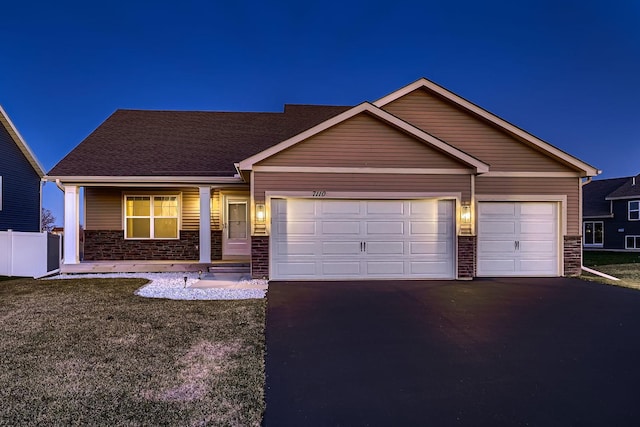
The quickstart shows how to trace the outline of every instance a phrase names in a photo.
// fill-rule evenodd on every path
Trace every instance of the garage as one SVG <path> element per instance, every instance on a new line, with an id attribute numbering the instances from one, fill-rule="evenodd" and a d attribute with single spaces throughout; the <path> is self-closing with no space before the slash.
<path id="1" fill-rule="evenodd" d="M 454 200 L 421 199 L 417 200 L 355 200 L 284 198 L 271 200 L 271 243 L 270 264 L 271 278 L 278 280 L 400 279 L 455 279 L 455 225 L 454 221 L 455 205 Z"/>
<path id="2" fill-rule="evenodd" d="M 560 267 L 558 248 L 558 204 L 553 202 L 479 202 L 478 207 L 478 253 L 477 276 L 559 276 Z"/>

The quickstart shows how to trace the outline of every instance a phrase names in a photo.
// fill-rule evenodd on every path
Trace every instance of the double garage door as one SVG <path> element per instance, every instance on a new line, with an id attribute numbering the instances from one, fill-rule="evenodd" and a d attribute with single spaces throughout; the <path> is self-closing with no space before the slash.
<path id="1" fill-rule="evenodd" d="M 551 202 L 479 202 L 478 207 L 478 243 L 477 276 L 559 276 L 558 204 Z"/>
<path id="2" fill-rule="evenodd" d="M 280 280 L 297 279 L 310 280 L 422 278 L 454 278 L 455 259 L 454 250 L 455 225 L 454 220 L 455 207 L 453 200 L 340 200 L 318 199 L 272 199 L 271 208 L 272 217 L 271 236 L 271 278 Z"/>

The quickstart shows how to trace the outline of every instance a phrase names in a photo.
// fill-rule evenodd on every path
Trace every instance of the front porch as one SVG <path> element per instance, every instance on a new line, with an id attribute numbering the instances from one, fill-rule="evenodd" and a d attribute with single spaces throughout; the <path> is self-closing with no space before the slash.
<path id="1" fill-rule="evenodd" d="M 113 261 L 84 261 L 74 264 L 62 264 L 60 270 L 61 274 L 111 273 L 166 272 L 196 272 L 201 271 L 204 273 L 221 267 L 236 266 L 239 264 L 246 264 L 248 273 L 250 260 L 236 260 L 230 261 L 226 260 L 214 261 L 207 263 L 201 263 L 197 261 L 157 261 L 135 260 Z"/>

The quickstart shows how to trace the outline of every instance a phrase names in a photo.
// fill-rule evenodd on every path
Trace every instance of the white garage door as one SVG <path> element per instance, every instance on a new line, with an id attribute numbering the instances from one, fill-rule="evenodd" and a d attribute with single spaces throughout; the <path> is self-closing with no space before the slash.
<path id="1" fill-rule="evenodd" d="M 479 214 L 478 231 L 478 259 L 477 272 L 478 276 L 558 276 L 559 268 L 558 245 L 558 211 L 556 203 L 546 202 L 479 202 L 478 207 Z"/>
<path id="2" fill-rule="evenodd" d="M 271 240 L 271 279 L 308 279 L 435 278 L 454 278 L 454 202 L 449 200 L 333 200 L 298 199 L 273 199 L 271 206 L 272 217 Z"/>

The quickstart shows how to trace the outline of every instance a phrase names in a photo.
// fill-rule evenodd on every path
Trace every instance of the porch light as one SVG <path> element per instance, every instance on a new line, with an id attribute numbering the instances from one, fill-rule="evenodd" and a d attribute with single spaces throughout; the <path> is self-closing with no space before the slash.
<path id="1" fill-rule="evenodd" d="M 461 223 L 466 224 L 470 224 L 471 222 L 471 208 L 470 204 L 466 203 L 465 203 L 461 205 Z"/>
<path id="2" fill-rule="evenodd" d="M 265 222 L 265 204 L 259 203 L 257 204 L 256 205 L 256 222 L 261 224 Z"/>

